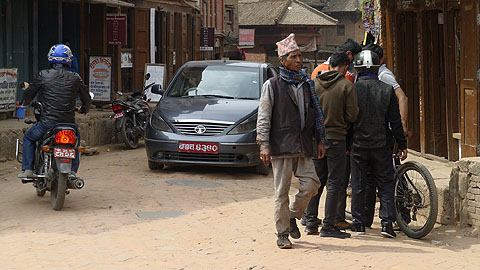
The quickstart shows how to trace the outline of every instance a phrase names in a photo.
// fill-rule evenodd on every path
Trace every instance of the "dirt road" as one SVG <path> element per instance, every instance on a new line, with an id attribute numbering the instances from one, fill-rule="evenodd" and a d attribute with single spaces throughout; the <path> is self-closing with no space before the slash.
<path id="1" fill-rule="evenodd" d="M 169 167 L 160 171 L 151 171 L 147 168 L 145 149 L 125 151 L 122 145 L 109 146 L 112 151 L 108 152 L 103 148 L 100 155 L 82 158 L 79 175 L 85 179 L 86 185 L 83 190 L 73 191 L 68 195 L 63 211 L 53 211 L 50 207 L 48 192 L 44 198 L 37 198 L 31 185 L 23 185 L 16 178 L 18 164 L 13 162 L 0 163 L 0 269 L 243 269 L 480 269 L 480 240 L 476 237 L 467 237 L 471 232 L 453 227 L 437 227 L 425 240 L 411 240 L 401 233 L 397 239 L 383 239 L 380 235 L 378 219 L 365 236 L 354 236 L 350 239 L 342 240 L 303 235 L 301 239 L 294 241 L 294 250 L 280 250 L 276 247 L 273 218 L 273 176 L 259 176 L 240 169 L 197 167 Z M 292 188 L 292 195 L 297 190 Z"/>

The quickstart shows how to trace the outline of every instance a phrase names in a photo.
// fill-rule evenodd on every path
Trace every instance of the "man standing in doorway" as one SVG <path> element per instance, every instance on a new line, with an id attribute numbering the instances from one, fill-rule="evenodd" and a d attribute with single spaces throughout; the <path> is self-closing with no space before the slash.
<path id="1" fill-rule="evenodd" d="M 325 150 L 322 142 L 325 133 L 323 119 L 323 112 L 316 94 L 314 83 L 309 79 L 307 74 L 301 69 L 303 60 L 302 55 L 296 42 L 294 34 L 290 34 L 287 38 L 277 43 L 279 60 L 281 64 L 279 76 L 269 79 L 264 83 L 258 112 L 257 129 L 257 142 L 260 147 L 260 159 L 268 166 L 271 162 L 273 170 L 275 193 L 275 219 L 277 235 L 277 246 L 283 249 L 292 247 L 288 235 L 297 240 L 301 235 L 295 220 L 301 218 L 311 197 L 315 195 L 321 183 L 316 174 L 312 159 L 314 152 L 318 152 L 317 157 L 322 158 Z M 292 175 L 296 176 L 300 183 L 299 191 L 289 206 L 289 191 L 291 184 Z"/>
<path id="2" fill-rule="evenodd" d="M 347 238 L 351 235 L 341 231 L 334 224 L 344 221 L 342 216 L 339 215 L 339 201 L 344 199 L 342 195 L 345 188 L 346 144 L 346 137 L 348 126 L 356 120 L 358 113 L 357 98 L 353 84 L 345 78 L 350 62 L 348 55 L 341 52 L 336 52 L 330 58 L 329 71 L 317 76 L 315 80 L 316 92 L 320 100 L 320 104 L 324 109 L 326 136 L 325 143 L 326 154 L 325 158 L 314 160 L 315 168 L 322 184 L 327 186 L 327 194 L 325 206 L 325 218 L 319 236 L 324 237 Z M 305 215 L 307 220 L 305 231 L 309 234 L 314 234 L 318 233 L 318 228 L 317 219 L 319 202 L 322 191 L 320 188 L 318 194 L 312 198 L 309 204 Z M 345 211 L 344 206 L 341 211 Z"/>

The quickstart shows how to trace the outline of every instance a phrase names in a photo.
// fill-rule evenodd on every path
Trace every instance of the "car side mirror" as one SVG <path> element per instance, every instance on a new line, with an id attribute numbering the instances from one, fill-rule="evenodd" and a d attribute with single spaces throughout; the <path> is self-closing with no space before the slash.
<path id="1" fill-rule="evenodd" d="M 155 94 L 163 95 L 165 92 L 165 91 L 161 89 L 161 85 L 159 84 L 154 84 L 151 89 L 151 92 Z"/>
<path id="2" fill-rule="evenodd" d="M 146 73 L 145 77 L 145 81 L 149 80 L 150 76 L 151 76 L 150 73 Z"/>

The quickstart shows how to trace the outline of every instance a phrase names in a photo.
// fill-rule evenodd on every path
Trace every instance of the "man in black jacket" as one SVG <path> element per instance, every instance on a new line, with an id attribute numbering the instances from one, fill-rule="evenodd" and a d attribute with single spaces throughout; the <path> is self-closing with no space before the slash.
<path id="1" fill-rule="evenodd" d="M 358 99 L 359 113 L 357 120 L 353 126 L 353 142 L 351 158 L 352 174 L 352 212 L 354 226 L 351 230 L 364 235 L 366 221 L 364 205 L 365 201 L 365 190 L 368 172 L 371 172 L 376 180 L 380 199 L 380 214 L 382 229 L 381 234 L 386 237 L 394 238 L 396 236 L 391 223 L 395 221 L 394 196 L 394 180 L 391 147 L 392 134 L 398 144 L 402 161 L 407 157 L 407 149 L 406 140 L 402 126 L 398 104 L 393 87 L 379 80 L 377 76 L 379 65 L 379 57 L 370 50 L 364 50 L 355 58 L 354 66 L 358 74 L 358 80 L 355 84 Z"/>
<path id="2" fill-rule="evenodd" d="M 35 156 L 35 147 L 36 141 L 40 140 L 44 134 L 54 127 L 58 123 L 75 123 L 75 101 L 79 93 L 82 102 L 81 113 L 87 113 L 91 102 L 91 98 L 86 85 L 78 74 L 67 70 L 70 66 L 72 62 L 72 52 L 68 46 L 61 44 L 57 44 L 52 47 L 48 54 L 48 60 L 50 64 L 50 69 L 42 70 L 26 90 L 23 96 L 23 104 L 30 104 L 35 97 L 40 92 L 42 95 L 41 102 L 43 106 L 43 112 L 41 116 L 41 120 L 33 125 L 25 134 L 23 140 L 22 172 L 17 176 L 20 178 L 26 178 L 33 177 L 33 173 Z M 76 157 L 72 163 L 72 174 L 77 172 L 79 164 L 79 156 L 77 151 Z M 78 131 L 76 139 L 80 139 Z"/>

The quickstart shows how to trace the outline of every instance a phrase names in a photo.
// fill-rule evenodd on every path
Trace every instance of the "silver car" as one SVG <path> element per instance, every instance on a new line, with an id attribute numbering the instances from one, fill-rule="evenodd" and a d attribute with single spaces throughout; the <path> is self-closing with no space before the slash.
<path id="1" fill-rule="evenodd" d="M 163 95 L 155 108 L 146 129 L 146 150 L 150 169 L 162 169 L 165 164 L 211 165 L 237 167 L 253 167 L 257 173 L 268 174 L 268 168 L 261 163 L 259 157 L 259 151 L 256 141 L 256 125 L 259 100 L 263 83 L 269 78 L 277 75 L 275 68 L 270 64 L 238 61 L 196 61 L 187 63 L 179 69 L 174 78 L 165 91 L 154 88 L 152 91 Z"/>

